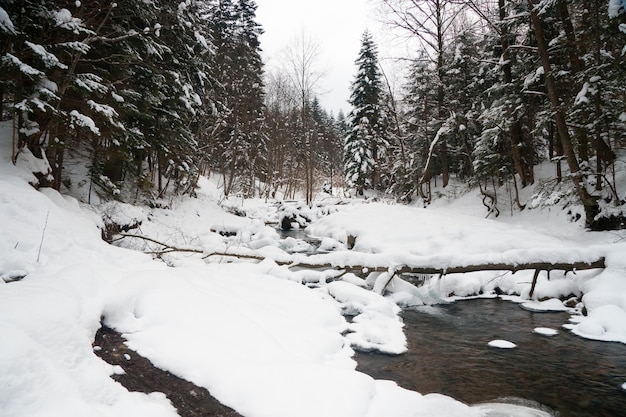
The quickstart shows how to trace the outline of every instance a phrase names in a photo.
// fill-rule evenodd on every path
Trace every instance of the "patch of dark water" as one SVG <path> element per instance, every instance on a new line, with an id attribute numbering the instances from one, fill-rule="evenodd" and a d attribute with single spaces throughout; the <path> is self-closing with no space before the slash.
<path id="1" fill-rule="evenodd" d="M 325 252 L 318 250 L 322 240 L 311 237 L 308 235 L 305 229 L 295 229 L 285 230 L 278 228 L 277 231 L 282 241 L 289 238 L 297 240 L 294 245 L 289 245 L 284 249 L 289 253 L 301 253 L 307 255 L 313 255 Z"/>
<path id="2" fill-rule="evenodd" d="M 434 392 L 448 395 L 469 404 L 500 401 L 504 398 L 516 398 L 544 405 L 562 417 L 609 417 L 626 416 L 626 392 L 620 388 L 626 380 L 626 346 L 622 344 L 587 340 L 574 335 L 560 326 L 568 321 L 567 313 L 534 313 L 521 309 L 518 305 L 498 299 L 477 299 L 404 311 L 403 316 L 410 351 L 397 357 L 371 353 L 356 353 L 358 369 L 376 378 L 393 380 L 403 387 L 425 394 Z M 500 349 L 489 347 L 487 342 L 502 338 L 517 344 L 515 349 Z M 558 335 L 549 337 L 532 332 L 537 326 L 558 329 Z"/>
<path id="3" fill-rule="evenodd" d="M 112 365 L 116 365 L 122 368 L 124 372 L 112 375 L 113 379 L 117 381 L 130 391 L 147 393 L 160 392 L 166 395 L 181 417 L 243 417 L 232 409 L 222 404 L 205 389 L 156 367 L 147 359 L 126 346 L 124 337 L 116 331 L 103 325 L 96 333 L 94 344 L 94 352 L 105 361 Z"/>
<path id="4" fill-rule="evenodd" d="M 296 229 L 284 230 L 278 227 L 277 231 L 282 240 L 289 237 L 300 240 L 307 241 L 311 239 L 307 234 L 305 229 Z"/>

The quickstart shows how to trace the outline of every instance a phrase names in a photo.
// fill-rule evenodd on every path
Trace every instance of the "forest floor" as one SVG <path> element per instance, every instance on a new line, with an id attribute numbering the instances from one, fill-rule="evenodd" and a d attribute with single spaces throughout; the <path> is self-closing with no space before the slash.
<path id="1" fill-rule="evenodd" d="M 164 393 L 176 409 L 180 417 L 243 417 L 230 408 L 222 404 L 209 393 L 209 391 L 171 373 L 158 368 L 147 359 L 131 349 L 126 345 L 123 335 L 108 327 L 103 325 L 98 331 L 93 345 L 95 354 L 111 365 L 117 365 L 123 369 L 124 373 L 112 375 L 113 378 L 130 391 L 146 393 L 159 392 Z"/>

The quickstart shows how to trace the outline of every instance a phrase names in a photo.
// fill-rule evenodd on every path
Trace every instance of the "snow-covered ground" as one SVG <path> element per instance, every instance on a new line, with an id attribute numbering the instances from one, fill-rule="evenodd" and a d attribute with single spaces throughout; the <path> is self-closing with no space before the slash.
<path id="1" fill-rule="evenodd" d="M 197 199 L 173 199 L 168 209 L 139 208 L 113 202 L 91 207 L 49 189 L 37 191 L 27 184 L 28 172 L 9 163 L 8 143 L 0 144 L 0 416 L 176 416 L 176 411 L 163 394 L 131 393 L 109 377 L 120 370 L 102 361 L 93 353 L 92 342 L 102 320 L 126 336 L 129 346 L 162 368 L 210 390 L 219 400 L 247 417 L 480 416 L 490 412 L 488 406 L 470 407 L 442 394 L 421 395 L 355 371 L 353 348 L 400 353 L 406 349 L 399 306 L 454 300 L 458 296 L 488 293 L 497 287 L 531 308 L 564 308 L 558 297 L 581 294 L 588 316 L 575 315 L 567 327 L 581 336 L 626 343 L 626 251 L 623 234 L 586 232 L 558 217 L 559 228 L 541 226 L 555 221 L 539 210 L 521 217 L 517 225 L 458 213 L 468 200 L 436 210 L 385 204 L 321 205 L 309 229 L 330 252 L 316 257 L 334 264 L 426 265 L 461 265 L 475 262 L 553 260 L 590 260 L 599 256 L 606 256 L 607 269 L 540 278 L 533 300 L 527 300 L 532 272 L 451 274 L 419 288 L 395 277 L 381 296 L 385 272 L 363 279 L 353 274 L 338 275 L 335 271 L 314 271 L 278 265 L 284 261 L 302 262 L 304 255 L 290 254 L 295 242 L 283 239 L 264 222 L 277 219 L 277 206 L 262 201 L 226 202 L 248 213 L 248 218 L 229 214 L 218 203 L 219 191 L 211 180 L 202 180 Z M 122 223 L 142 222 L 135 232 L 174 246 L 203 252 L 174 252 L 155 260 L 140 250 L 157 250 L 161 247 L 137 238 L 124 238 L 116 247 L 101 240 L 102 220 Z M 265 261 L 231 262 L 234 258 L 205 255 L 228 251 L 266 257 Z M 347 250 L 348 235 L 357 236 L 353 250 Z M 343 314 L 355 316 L 349 323 Z"/>

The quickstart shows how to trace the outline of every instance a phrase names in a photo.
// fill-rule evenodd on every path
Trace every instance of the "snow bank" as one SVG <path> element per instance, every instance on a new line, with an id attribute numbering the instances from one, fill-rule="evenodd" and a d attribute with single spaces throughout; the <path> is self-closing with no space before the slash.
<path id="1" fill-rule="evenodd" d="M 519 225 L 461 215 L 449 209 L 429 209 L 373 203 L 349 207 L 321 219 L 308 228 L 311 234 L 346 244 L 349 236 L 356 237 L 353 251 L 340 250 L 318 259 L 336 265 L 360 265 L 392 267 L 398 265 L 441 267 L 491 263 L 521 264 L 539 261 L 558 262 L 590 261 L 605 257 L 607 268 L 603 271 L 576 271 L 565 274 L 554 272 L 549 276 L 544 270 L 539 275 L 533 298 L 522 304 L 524 308 L 535 311 L 567 311 L 574 314 L 580 311 L 582 304 L 574 308 L 566 307 L 560 299 L 571 296 L 580 297 L 588 313 L 587 317 L 578 317 L 568 327 L 581 336 L 597 339 L 626 342 L 626 257 L 626 243 L 611 243 L 619 238 L 620 234 L 582 232 L 574 225 L 569 229 L 548 227 L 538 211 L 525 214 L 523 225 Z M 514 274 L 507 272 L 482 272 L 446 275 L 440 279 L 432 278 L 426 287 L 414 289 L 403 295 L 393 294 L 388 297 L 401 304 L 437 302 L 451 296 L 471 296 L 492 292 L 498 289 L 506 294 L 516 294 L 528 300 L 534 271 L 519 271 Z M 546 229 L 550 234 L 542 233 L 535 228 Z M 393 288 L 394 279 L 386 289 Z"/>
<path id="2" fill-rule="evenodd" d="M 163 395 L 130 393 L 109 377 L 115 370 L 94 355 L 91 346 L 102 312 L 102 302 L 99 294 L 107 280 L 105 273 L 113 263 L 121 269 L 128 257 L 116 256 L 121 251 L 103 243 L 92 213 L 82 211 L 75 200 L 63 197 L 54 191 L 37 192 L 22 179 L 8 174 L 5 166 L 0 172 L 0 277 L 11 278 L 26 276 L 22 281 L 9 283 L 0 280 L 0 382 L 0 416 L 43 416 L 94 415 L 105 416 L 136 415 L 172 417 L 178 414 Z M 148 259 L 141 254 L 129 254 L 137 263 Z"/>
<path id="3" fill-rule="evenodd" d="M 397 277 L 389 281 L 391 271 L 371 274 L 366 281 L 348 273 L 338 282 L 336 272 L 293 271 L 272 261 L 285 255 L 276 232 L 262 220 L 227 213 L 215 202 L 215 184 L 202 180 L 197 199 L 173 199 L 167 208 L 132 208 L 124 205 L 102 206 L 99 212 L 49 189 L 38 193 L 27 183 L 28 175 L 8 162 L 5 151 L 0 156 L 0 306 L 0 416 L 173 416 L 177 414 L 164 395 L 131 393 L 108 377 L 116 371 L 93 354 L 91 345 L 102 316 L 109 325 L 124 333 L 130 346 L 162 368 L 209 389 L 221 401 L 249 417 L 478 416 L 484 412 L 438 394 L 422 395 L 354 371 L 353 348 L 399 353 L 407 348 L 397 305 L 444 300 L 450 292 L 467 294 L 496 285 L 492 273 L 432 279 L 420 289 Z M 579 289 L 589 314 L 570 324 L 575 333 L 604 340 L 626 341 L 625 245 L 593 246 L 569 238 L 552 236 L 473 217 L 381 204 L 347 207 L 310 225 L 311 232 L 326 239 L 326 248 L 336 250 L 322 258 L 335 264 L 385 266 L 408 264 L 429 266 L 493 262 L 527 262 L 531 260 L 587 260 L 606 253 L 608 268 L 600 274 L 582 273 L 565 277 L 541 277 L 535 294 L 556 294 Z M 236 250 L 270 257 L 265 262 L 228 264 L 221 258 L 202 259 L 199 254 L 177 254 L 164 257 L 167 264 L 137 252 L 107 245 L 99 238 L 103 212 L 123 222 L 141 220 L 141 233 L 174 245 L 199 247 L 205 250 Z M 521 272 L 495 280 L 502 289 L 520 294 L 529 288 L 531 277 Z M 257 213 L 269 220 L 277 211 L 258 202 L 242 204 L 244 211 Z M 344 250 L 348 235 L 357 236 L 353 251 Z M 136 249 L 145 249 L 147 243 L 137 240 L 124 243 Z M 341 313 L 355 315 L 349 324 Z M 294 262 L 306 259 L 303 255 L 293 255 Z M 299 243 L 288 241 L 282 245 L 296 247 Z"/>
<path id="4" fill-rule="evenodd" d="M 157 365 L 208 389 L 222 401 L 245 415 L 290 415 L 296 406 L 311 410 L 308 415 L 332 415 L 332 409 L 339 406 L 335 383 L 357 387 L 373 383 L 368 378 L 352 371 L 356 365 L 350 357 L 352 353 L 341 335 L 348 325 L 334 305 L 301 285 L 261 274 L 255 265 L 210 265 L 202 268 L 180 268 L 136 274 L 121 281 L 110 289 L 104 311 L 107 324 L 125 333 L 131 347 L 150 359 Z"/>
<path id="5" fill-rule="evenodd" d="M 106 246 L 100 239 L 100 233 L 90 214 L 82 212 L 75 200 L 65 198 L 53 190 L 38 193 L 23 180 L 15 177 L 7 177 L 0 174 L 0 228 L 2 235 L 0 242 L 0 276 L 11 275 L 21 271 L 21 275 L 25 275 L 59 260 L 64 259 L 69 260 L 74 258 L 74 252 L 85 249 L 94 251 L 88 254 L 96 258 L 98 249 Z"/>
<path id="6" fill-rule="evenodd" d="M 336 281 L 328 284 L 326 288 L 332 297 L 340 303 L 342 309 L 345 314 L 354 316 L 353 321 L 349 326 L 350 333 L 346 337 L 354 347 L 360 350 L 374 350 L 391 354 L 399 354 L 407 351 L 406 338 L 402 330 L 403 324 L 398 315 L 400 311 L 399 307 L 391 301 L 376 293 L 347 282 Z"/>
<path id="7" fill-rule="evenodd" d="M 0 291 L 0 331 L 3 340 L 0 346 L 0 416 L 43 416 L 94 415 L 109 416 L 130 415 L 177 416 L 176 412 L 164 395 L 131 393 L 108 377 L 114 372 L 113 367 L 100 360 L 93 354 L 91 346 L 99 320 L 98 307 L 88 309 L 84 298 L 88 295 L 71 286 L 67 277 L 73 273 L 89 274 L 86 264 L 83 270 L 63 271 L 64 278 L 51 276 L 43 280 L 52 282 L 5 284 Z M 84 275 L 72 277 L 76 279 L 84 279 Z"/>
<path id="8" fill-rule="evenodd" d="M 483 416 L 483 413 L 479 410 L 471 408 L 459 402 L 451 403 L 450 398 L 439 394 L 428 394 L 423 396 L 411 391 L 398 387 L 394 382 L 390 381 L 378 380 L 375 384 L 375 394 L 370 407 L 362 416 L 369 417 L 425 417 L 438 416 L 442 417 L 465 416 Z"/>
<path id="9" fill-rule="evenodd" d="M 310 258 L 311 261 L 341 266 L 346 265 L 365 265 L 375 267 L 392 267 L 406 265 L 413 267 L 431 267 L 444 269 L 454 266 L 458 267 L 491 263 L 501 263 L 514 265 L 536 262 L 591 262 L 600 258 L 606 250 L 603 245 L 591 245 L 565 237 L 557 237 L 527 230 L 522 227 L 484 219 L 419 208 L 375 203 L 350 207 L 321 219 L 307 229 L 312 235 L 322 238 L 330 238 L 347 244 L 349 236 L 355 238 L 353 251 L 345 250 Z M 456 283 L 441 286 L 449 288 L 448 294 L 455 292 L 451 287 L 459 290 L 460 295 L 476 294 L 478 289 L 494 276 L 483 274 L 478 280 L 468 281 L 474 279 L 468 274 L 462 275 Z M 537 296 L 557 296 L 571 294 L 576 287 L 564 280 L 556 284 L 541 285 Z M 513 281 L 519 281 L 522 274 L 518 272 Z"/>
<path id="10" fill-rule="evenodd" d="M 421 395 L 355 371 L 351 343 L 405 348 L 397 306 L 383 297 L 364 290 L 354 283 L 338 282 L 313 290 L 293 281 L 294 273 L 269 261 L 256 264 L 203 264 L 195 257 L 179 257 L 176 269 L 150 259 L 147 255 L 105 244 L 100 237 L 101 216 L 50 190 L 38 193 L 16 174 L 13 167 L 0 166 L 0 276 L 25 276 L 19 281 L 7 283 L 0 279 L 0 405 L 0 416 L 47 417 L 80 415 L 174 417 L 176 412 L 164 394 L 131 393 L 108 377 L 117 370 L 95 356 L 91 345 L 101 317 L 127 337 L 130 346 L 162 368 L 209 389 L 219 400 L 249 417 L 388 416 L 391 409 L 394 416 L 480 416 L 480 412 L 442 395 Z M 192 242 L 217 242 L 217 233 L 210 232 L 208 224 L 221 220 L 243 224 L 241 239 L 246 241 L 250 219 L 227 215 L 212 205 L 192 201 L 179 204 L 180 211 L 155 210 L 146 214 L 141 230 L 184 243 L 187 231 L 194 230 Z M 341 303 L 358 306 L 362 318 L 349 325 L 341 314 Z M 143 218 L 141 213 L 132 213 L 121 207 L 124 217 Z M 266 226 L 251 226 L 262 235 Z"/>
<path id="11" fill-rule="evenodd" d="M 537 408 L 527 406 L 520 404 L 496 403 L 483 403 L 474 407 L 485 412 L 485 417 L 552 417 L 552 414 Z"/>
<path id="12" fill-rule="evenodd" d="M 457 265 L 465 265 L 474 263 L 479 259 L 515 263 L 528 262 L 533 260 L 554 261 L 562 259 L 574 259 L 583 260 L 592 259 L 598 254 L 586 247 L 583 251 L 577 242 L 529 231 L 522 227 L 474 217 L 427 209 L 379 203 L 372 203 L 348 208 L 321 219 L 307 229 L 312 236 L 329 237 L 345 243 L 348 236 L 356 237 L 354 250 L 359 252 L 391 254 L 401 252 L 409 255 L 428 257 L 432 260 L 448 260 Z"/>
<path id="13" fill-rule="evenodd" d="M 583 296 L 582 300 L 589 316 L 579 318 L 575 324 L 566 325 L 576 334 L 593 339 L 626 343 L 626 259 L 624 255 L 626 251 L 626 244 L 620 243 L 611 246 L 606 258 L 607 268 L 600 274 L 582 285 Z"/>

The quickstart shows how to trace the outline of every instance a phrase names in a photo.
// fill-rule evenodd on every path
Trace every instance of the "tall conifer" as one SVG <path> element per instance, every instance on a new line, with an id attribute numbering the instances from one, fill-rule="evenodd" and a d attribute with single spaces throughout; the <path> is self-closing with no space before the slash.
<path id="1" fill-rule="evenodd" d="M 359 195 L 363 195 L 365 189 L 377 186 L 379 175 L 377 167 L 378 159 L 383 155 L 386 142 L 384 136 L 383 117 L 380 104 L 382 89 L 381 75 L 378 64 L 377 48 L 370 34 L 367 30 L 362 37 L 362 43 L 358 58 L 355 62 L 358 68 L 355 80 L 352 84 L 350 102 L 352 109 L 349 115 L 350 132 L 345 140 L 344 151 L 344 166 L 346 182 L 351 186 L 355 187 Z"/>

